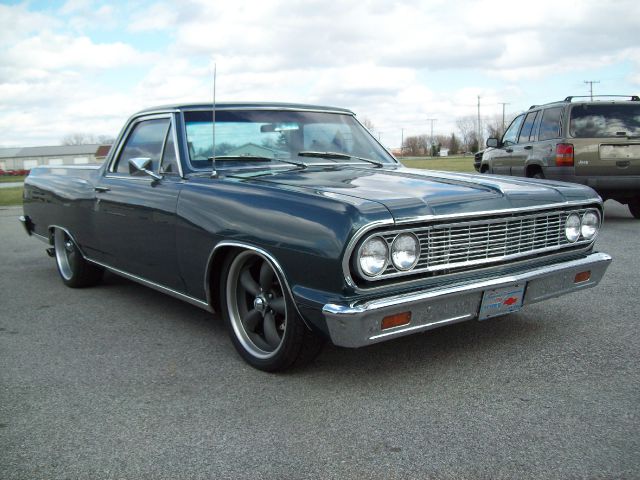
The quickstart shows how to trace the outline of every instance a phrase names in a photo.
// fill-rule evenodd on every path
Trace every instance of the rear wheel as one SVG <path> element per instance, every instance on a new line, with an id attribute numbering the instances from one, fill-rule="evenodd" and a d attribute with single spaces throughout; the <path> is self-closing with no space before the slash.
<path id="1" fill-rule="evenodd" d="M 322 348 L 323 340 L 308 329 L 298 315 L 282 278 L 268 259 L 252 251 L 243 251 L 226 259 L 223 270 L 225 277 L 220 284 L 221 311 L 235 348 L 246 361 L 255 368 L 266 371 L 284 370 L 292 366 L 305 364 L 315 358 Z"/>
<path id="2" fill-rule="evenodd" d="M 640 197 L 637 197 L 629 201 L 628 206 L 629 209 L 631 213 L 636 219 L 640 219 Z"/>
<path id="3" fill-rule="evenodd" d="M 91 264 L 84 259 L 78 248 L 72 238 L 62 229 L 56 228 L 54 231 L 54 247 L 57 269 L 65 285 L 74 288 L 93 286 L 101 281 L 103 274 L 103 269 Z"/>

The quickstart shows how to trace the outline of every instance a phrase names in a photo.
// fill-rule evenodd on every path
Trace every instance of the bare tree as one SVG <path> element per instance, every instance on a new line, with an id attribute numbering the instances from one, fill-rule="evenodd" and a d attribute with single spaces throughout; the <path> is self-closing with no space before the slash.
<path id="1" fill-rule="evenodd" d="M 472 116 L 464 116 L 456 119 L 456 125 L 460 134 L 461 140 L 463 146 L 465 151 L 473 151 L 472 147 L 474 144 L 477 145 L 477 132 L 476 119 Z"/>
<path id="2" fill-rule="evenodd" d="M 409 136 L 404 139 L 403 150 L 404 154 L 411 156 L 427 155 L 430 149 L 429 139 L 428 135 L 424 134 L 420 135 Z"/>
<path id="3" fill-rule="evenodd" d="M 372 132 L 375 130 L 375 126 L 373 122 L 368 118 L 367 117 L 363 117 L 361 121 L 361 122 L 368 130 Z"/>

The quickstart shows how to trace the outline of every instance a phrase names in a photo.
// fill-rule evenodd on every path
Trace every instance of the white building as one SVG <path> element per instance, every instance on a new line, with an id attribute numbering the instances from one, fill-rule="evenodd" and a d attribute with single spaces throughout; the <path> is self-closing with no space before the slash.
<path id="1" fill-rule="evenodd" d="M 0 170 L 29 170 L 37 166 L 46 165 L 75 165 L 93 163 L 99 163 L 103 161 L 110 147 L 96 144 L 89 144 L 87 145 L 49 146 L 37 147 L 11 148 L 0 148 Z"/>

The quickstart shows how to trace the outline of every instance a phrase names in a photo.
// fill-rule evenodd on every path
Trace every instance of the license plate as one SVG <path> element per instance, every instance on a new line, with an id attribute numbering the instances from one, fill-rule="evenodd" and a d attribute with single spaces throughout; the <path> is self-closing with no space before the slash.
<path id="1" fill-rule="evenodd" d="M 524 292 L 526 284 L 519 284 L 511 286 L 484 291 L 482 300 L 479 311 L 479 320 L 484 320 L 493 317 L 503 315 L 517 311 L 521 309 L 523 302 Z"/>

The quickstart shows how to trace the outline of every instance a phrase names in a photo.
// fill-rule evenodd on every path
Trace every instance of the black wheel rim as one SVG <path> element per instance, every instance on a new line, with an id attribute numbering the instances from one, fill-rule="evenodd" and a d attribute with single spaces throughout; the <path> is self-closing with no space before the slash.
<path id="1" fill-rule="evenodd" d="M 234 333 L 242 345 L 252 356 L 262 359 L 272 358 L 281 348 L 286 331 L 287 321 L 286 302 L 282 283 L 270 262 L 265 258 L 253 252 L 246 251 L 239 254 L 232 262 L 229 271 L 227 282 L 226 293 L 228 313 Z"/>

